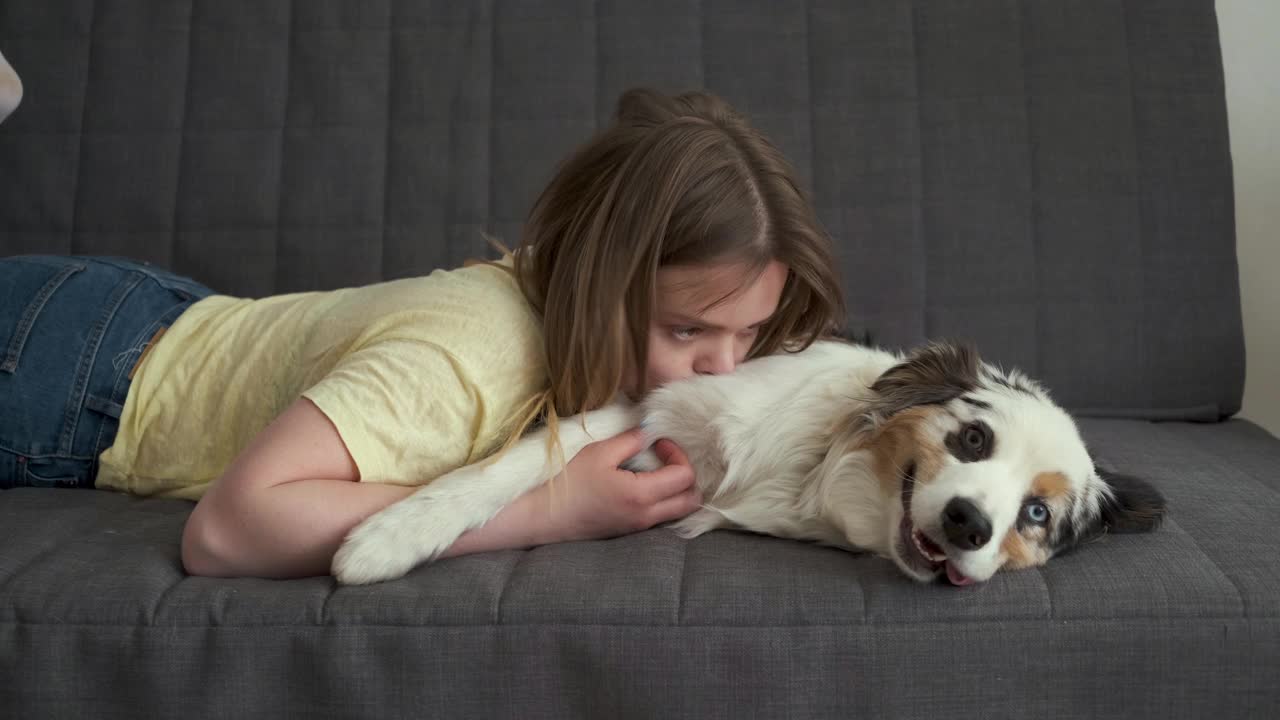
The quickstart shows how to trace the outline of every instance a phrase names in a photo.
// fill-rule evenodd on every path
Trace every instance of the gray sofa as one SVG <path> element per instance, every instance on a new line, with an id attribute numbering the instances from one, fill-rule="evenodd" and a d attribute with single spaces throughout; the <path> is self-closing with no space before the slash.
<path id="1" fill-rule="evenodd" d="M 0 48 L 24 76 L 28 97 L 0 130 L 0 252 L 102 253 L 142 258 L 190 275 L 223 292 L 247 295 L 328 288 L 421 273 L 485 253 L 481 230 L 515 242 L 524 213 L 557 160 L 607 118 L 618 91 L 633 85 L 716 90 L 754 118 L 798 165 L 839 248 L 853 326 L 894 347 L 942 336 L 973 338 L 988 357 L 1039 376 L 1077 416 L 1095 453 L 1112 466 L 1153 480 L 1172 503 L 1168 523 L 1153 535 L 1108 537 L 1049 564 L 966 589 L 909 584 L 883 559 L 724 530 L 687 543 L 660 529 L 610 541 L 567 544 L 439 561 L 392 583 L 339 589 L 330 578 L 283 581 L 187 578 L 179 561 L 179 535 L 192 504 L 78 490 L 0 490 L 0 718 L 123 717 L 923 717 L 1266 717 L 1280 700 L 1280 440 L 1238 418 L 1244 369 L 1223 74 L 1212 0 L 1025 0 L 594 2 L 0 0 Z"/>

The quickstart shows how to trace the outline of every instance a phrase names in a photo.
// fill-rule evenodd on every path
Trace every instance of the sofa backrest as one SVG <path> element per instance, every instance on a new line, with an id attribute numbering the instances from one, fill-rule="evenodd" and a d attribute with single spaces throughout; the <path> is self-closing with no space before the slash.
<path id="1" fill-rule="evenodd" d="M 642 83 L 670 91 L 704 87 L 725 96 L 764 129 L 798 166 L 839 249 L 852 326 L 895 348 L 941 336 L 973 338 L 988 358 L 1041 377 L 1064 404 L 1083 414 L 1215 419 L 1239 409 L 1244 368 L 1223 76 L 1213 0 L 961 0 L 632 2 L 616 0 L 539 2 L 376 0 L 357 2 L 0 0 L 0 47 L 26 80 L 26 104 L 0 128 L 0 251 L 116 254 L 144 258 L 189 274 L 226 293 L 253 295 L 350 285 L 424 272 L 486 253 L 482 230 L 515 244 L 524 215 L 559 159 L 607 120 L 619 91 Z"/>

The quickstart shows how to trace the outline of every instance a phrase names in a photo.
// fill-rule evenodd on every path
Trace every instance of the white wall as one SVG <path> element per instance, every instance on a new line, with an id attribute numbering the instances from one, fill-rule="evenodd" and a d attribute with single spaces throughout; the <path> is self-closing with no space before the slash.
<path id="1" fill-rule="evenodd" d="M 1216 0 L 1226 80 L 1226 91 L 1235 183 L 1237 237 L 1247 355 L 1247 370 L 1244 405 L 1241 415 L 1280 436 L 1280 0 Z"/>

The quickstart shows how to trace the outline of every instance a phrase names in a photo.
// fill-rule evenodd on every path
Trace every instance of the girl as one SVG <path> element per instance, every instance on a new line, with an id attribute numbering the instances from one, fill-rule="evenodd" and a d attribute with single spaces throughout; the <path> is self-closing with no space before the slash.
<path id="1" fill-rule="evenodd" d="M 445 472 L 488 456 L 536 422 L 600 407 L 621 392 L 636 398 L 660 384 L 699 373 L 728 373 L 748 357 L 801 348 L 832 329 L 843 313 L 830 242 L 783 156 L 726 103 L 708 94 L 665 95 L 635 89 L 621 95 L 612 124 L 568 159 L 534 205 L 518 249 L 497 261 L 362 287 L 249 299 L 218 295 L 198 283 L 149 266 L 113 258 L 27 257 L 0 261 L 0 266 L 0 405 L 0 485 L 66 485 L 199 500 L 182 533 L 182 563 L 191 575 L 283 577 L 325 574 L 344 535 L 363 519 Z M 591 445 L 571 460 L 553 504 L 550 484 L 533 491 L 454 543 L 448 555 L 613 536 L 680 518 L 700 505 L 687 458 L 670 442 L 656 448 L 666 467 L 651 473 L 630 473 L 617 468 L 643 441 L 636 430 Z"/>

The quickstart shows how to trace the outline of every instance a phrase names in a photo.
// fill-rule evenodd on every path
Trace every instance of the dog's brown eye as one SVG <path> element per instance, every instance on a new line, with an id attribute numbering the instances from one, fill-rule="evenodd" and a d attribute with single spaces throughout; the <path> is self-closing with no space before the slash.
<path id="1" fill-rule="evenodd" d="M 969 425 L 963 431 L 962 438 L 966 448 L 976 453 L 980 452 L 985 444 L 985 435 L 980 428 L 974 425 Z"/>
<path id="2" fill-rule="evenodd" d="M 946 445 L 953 455 L 962 462 L 973 462 L 985 460 L 992 454 L 994 438 L 991 429 L 981 420 L 969 423 L 947 436 Z"/>

